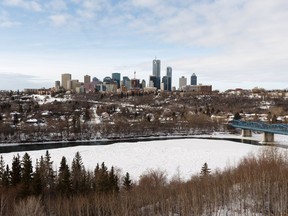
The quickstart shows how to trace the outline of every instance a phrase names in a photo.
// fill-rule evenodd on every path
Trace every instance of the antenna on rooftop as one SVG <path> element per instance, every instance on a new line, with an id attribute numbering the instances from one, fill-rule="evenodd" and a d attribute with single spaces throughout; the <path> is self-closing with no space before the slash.
<path id="1" fill-rule="evenodd" d="M 136 71 L 134 71 L 134 79 L 136 79 Z"/>

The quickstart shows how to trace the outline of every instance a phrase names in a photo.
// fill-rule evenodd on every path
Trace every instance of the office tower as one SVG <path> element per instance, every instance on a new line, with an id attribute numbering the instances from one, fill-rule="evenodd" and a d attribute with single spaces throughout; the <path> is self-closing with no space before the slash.
<path id="1" fill-rule="evenodd" d="M 162 77 L 161 90 L 163 90 L 167 91 L 168 89 L 168 77 L 166 76 L 164 76 Z"/>
<path id="2" fill-rule="evenodd" d="M 97 77 L 93 77 L 92 81 L 96 83 L 98 83 L 100 81 Z"/>
<path id="3" fill-rule="evenodd" d="M 107 76 L 108 77 L 104 77 L 103 82 L 105 84 L 109 84 L 113 82 L 112 78 Z"/>
<path id="4" fill-rule="evenodd" d="M 194 72 L 191 77 L 191 85 L 197 85 L 197 77 Z"/>
<path id="5" fill-rule="evenodd" d="M 152 66 L 153 64 L 153 76 L 157 77 L 156 78 L 156 82 L 154 83 L 154 87 L 157 87 L 155 88 L 160 89 L 160 81 L 161 73 L 160 75 L 161 69 L 161 61 L 156 59 L 156 57 L 153 61 Z"/>
<path id="6" fill-rule="evenodd" d="M 150 75 L 149 80 L 149 87 L 156 87 L 157 89 L 156 84 L 157 80 L 156 76 L 152 75 Z"/>
<path id="7" fill-rule="evenodd" d="M 112 78 L 116 83 L 117 81 L 117 87 L 120 88 L 120 86 L 121 74 L 119 73 L 112 73 Z"/>
<path id="8" fill-rule="evenodd" d="M 68 90 L 74 90 L 72 91 L 76 92 L 76 88 L 81 86 L 81 82 L 80 84 L 79 80 L 71 80 L 67 82 L 70 82 L 70 87 L 69 85 Z"/>
<path id="9" fill-rule="evenodd" d="M 143 90 L 146 86 L 146 81 L 143 79 L 141 83 L 141 87 Z"/>
<path id="10" fill-rule="evenodd" d="M 172 89 L 172 67 L 167 67 L 166 73 L 167 79 L 166 77 L 167 81 L 167 89 L 165 90 L 171 91 Z"/>
<path id="11" fill-rule="evenodd" d="M 60 88 L 60 81 L 56 80 L 58 81 L 55 81 L 55 88 L 58 89 Z"/>
<path id="12" fill-rule="evenodd" d="M 185 86 L 187 85 L 187 78 L 183 76 L 180 78 L 179 79 L 179 89 L 180 89 Z"/>
<path id="13" fill-rule="evenodd" d="M 61 83 L 63 88 L 66 90 L 68 90 L 71 88 L 68 88 L 69 82 L 70 82 L 72 77 L 71 74 L 67 73 L 64 74 L 63 73 L 61 78 L 62 78 L 61 82 L 63 83 Z"/>
<path id="14" fill-rule="evenodd" d="M 123 76 L 123 84 L 127 89 L 128 91 L 130 88 L 130 81 L 129 77 L 125 76 Z"/>
<path id="15" fill-rule="evenodd" d="M 90 83 L 91 81 L 91 76 L 87 75 L 85 75 L 84 78 L 84 84 Z"/>
<path id="16" fill-rule="evenodd" d="M 138 79 L 131 79 L 130 84 L 130 89 L 135 90 L 139 90 L 140 88 L 140 80 Z"/>

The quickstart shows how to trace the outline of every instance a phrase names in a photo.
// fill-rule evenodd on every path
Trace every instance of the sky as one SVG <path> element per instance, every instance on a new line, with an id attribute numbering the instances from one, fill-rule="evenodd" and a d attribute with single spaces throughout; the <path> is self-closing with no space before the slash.
<path id="1" fill-rule="evenodd" d="M 136 78 L 148 80 L 152 72 L 152 61 L 156 58 L 161 60 L 161 76 L 165 76 L 167 65 L 173 68 L 172 85 L 178 88 L 180 76 L 186 76 L 189 83 L 191 74 L 195 73 L 198 78 L 198 82 L 207 85 L 212 85 L 214 90 L 222 91 L 232 88 L 239 88 L 250 89 L 256 87 L 268 89 L 286 89 L 288 85 L 288 0 L 121 0 L 0 0 L 0 89 L 13 90 L 31 88 L 53 87 L 56 80 L 61 80 L 61 73 L 72 73 L 72 78 L 82 81 L 85 74 L 102 79 L 106 76 L 110 76 L 114 72 L 120 72 L 122 76 L 133 78 L 136 70 Z"/>

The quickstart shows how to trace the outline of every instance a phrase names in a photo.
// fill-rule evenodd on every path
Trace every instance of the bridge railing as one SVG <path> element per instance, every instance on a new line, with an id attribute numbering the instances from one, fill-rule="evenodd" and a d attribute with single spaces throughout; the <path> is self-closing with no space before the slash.
<path id="1" fill-rule="evenodd" d="M 262 122 L 248 122 L 237 120 L 233 120 L 229 123 L 234 127 L 243 129 L 247 129 L 251 130 L 268 132 L 277 134 L 281 134 L 288 135 L 288 125 L 286 124 L 269 124 Z"/>

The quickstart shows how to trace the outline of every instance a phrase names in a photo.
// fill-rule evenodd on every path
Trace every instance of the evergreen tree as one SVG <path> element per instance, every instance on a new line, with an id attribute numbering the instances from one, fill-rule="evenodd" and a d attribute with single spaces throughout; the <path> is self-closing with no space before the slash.
<path id="1" fill-rule="evenodd" d="M 19 123 L 19 117 L 17 113 L 16 112 L 13 116 L 13 124 L 15 125 Z"/>
<path id="2" fill-rule="evenodd" d="M 54 179 L 55 177 L 52 165 L 53 165 L 53 161 L 51 161 L 51 157 L 49 151 L 48 153 L 48 149 L 45 154 L 44 161 L 44 183 L 43 181 L 44 185 L 45 186 L 51 190 L 53 189 L 54 185 Z"/>
<path id="3" fill-rule="evenodd" d="M 24 196 L 29 195 L 31 190 L 32 177 L 33 171 L 32 161 L 28 153 L 25 153 L 22 159 L 22 180 L 21 178 L 22 186 L 22 192 Z"/>
<path id="4" fill-rule="evenodd" d="M 110 171 L 109 174 L 109 188 L 108 190 L 114 193 L 117 192 L 119 192 L 119 187 L 118 182 L 119 184 L 119 179 L 117 175 L 116 175 L 114 171 L 114 167 L 112 166 Z"/>
<path id="5" fill-rule="evenodd" d="M 11 182 L 10 170 L 8 165 L 6 165 L 6 169 L 3 173 L 2 178 L 2 186 L 5 188 L 9 187 Z"/>
<path id="6" fill-rule="evenodd" d="M 32 186 L 32 191 L 34 195 L 40 195 L 42 192 L 43 188 L 43 184 L 41 176 L 40 167 L 38 159 L 36 160 L 35 171 L 33 175 Z"/>
<path id="7" fill-rule="evenodd" d="M 101 168 L 98 168 L 98 170 L 95 169 L 96 191 L 101 193 L 109 191 L 110 184 L 109 179 L 109 174 L 106 167 L 104 161 L 101 165 Z"/>
<path id="8" fill-rule="evenodd" d="M 235 120 L 241 120 L 241 116 L 239 112 L 237 112 L 236 114 L 235 112 L 234 119 Z"/>
<path id="9" fill-rule="evenodd" d="M 72 190 L 77 193 L 83 191 L 85 187 L 85 169 L 83 165 L 82 158 L 79 152 L 76 152 L 75 156 L 72 162 L 71 174 L 71 178 Z"/>
<path id="10" fill-rule="evenodd" d="M 131 181 L 130 176 L 128 172 L 127 172 L 123 180 L 123 184 L 122 184 L 124 188 L 126 191 L 130 191 L 132 187 L 132 179 Z"/>
<path id="11" fill-rule="evenodd" d="M 5 171 L 5 163 L 2 155 L 0 155 L 0 188 L 2 184 L 3 175 Z"/>
<path id="12" fill-rule="evenodd" d="M 209 167 L 208 169 L 208 164 L 205 162 L 201 169 L 201 173 L 200 171 L 201 176 L 207 176 L 211 173 L 211 169 Z"/>
<path id="13" fill-rule="evenodd" d="M 18 153 L 17 156 L 14 156 L 12 162 L 12 166 L 10 174 L 11 176 L 11 185 L 14 186 L 18 185 L 21 181 L 21 168 L 20 157 Z"/>
<path id="14" fill-rule="evenodd" d="M 61 160 L 60 165 L 58 177 L 57 190 L 62 194 L 64 194 L 68 195 L 70 193 L 71 189 L 70 173 L 69 168 L 67 164 L 66 158 L 63 156 Z"/>

